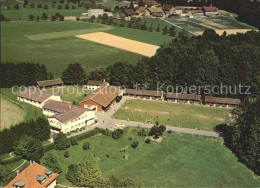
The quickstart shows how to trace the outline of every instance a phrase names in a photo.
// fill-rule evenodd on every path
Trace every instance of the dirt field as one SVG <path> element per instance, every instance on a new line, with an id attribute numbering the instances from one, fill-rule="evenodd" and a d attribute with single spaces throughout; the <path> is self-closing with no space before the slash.
<path id="1" fill-rule="evenodd" d="M 149 57 L 153 56 L 156 52 L 156 50 L 160 47 L 158 46 L 149 44 L 121 37 L 119 37 L 115 35 L 108 34 L 103 32 L 98 32 L 94 33 L 81 35 L 76 35 L 76 37 L 94 42 L 117 48 L 131 52 L 143 55 Z"/>
<path id="2" fill-rule="evenodd" d="M 241 33 L 245 33 L 249 31 L 251 31 L 251 29 L 227 29 L 223 30 L 215 30 L 218 35 L 222 35 L 225 30 L 227 33 L 227 35 Z M 204 34 L 203 33 L 203 31 L 199 31 L 197 32 L 193 32 L 200 35 Z"/>
<path id="3" fill-rule="evenodd" d="M 24 119 L 25 114 L 21 108 L 10 102 L 2 97 L 1 98 L 1 119 L 0 130 L 6 128 L 10 127 L 10 126 L 20 122 Z"/>

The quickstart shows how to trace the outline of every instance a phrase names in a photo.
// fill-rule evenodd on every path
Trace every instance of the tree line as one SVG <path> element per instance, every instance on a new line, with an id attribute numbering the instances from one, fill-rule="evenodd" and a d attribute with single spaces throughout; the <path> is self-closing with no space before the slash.
<path id="1" fill-rule="evenodd" d="M 204 6 L 210 6 L 211 2 L 213 6 L 217 6 L 220 9 L 224 10 L 238 14 L 237 20 L 244 22 L 255 27 L 260 28 L 260 21 L 259 23 L 260 17 L 260 2 L 256 0 L 251 1 L 249 0 L 194 0 L 190 1 L 186 0 L 158 0 L 156 1 L 163 5 L 168 4 L 170 4 L 176 6 L 195 6 L 199 7 Z"/>
<path id="2" fill-rule="evenodd" d="M 50 138 L 50 128 L 49 123 L 47 119 L 43 117 L 40 117 L 35 120 L 32 120 L 20 123 L 15 126 L 11 126 L 9 129 L 5 129 L 1 131 L 0 132 L 0 154 L 8 153 L 12 151 L 14 151 L 14 146 L 19 144 L 16 143 L 21 139 L 23 135 L 26 135 L 40 141 L 44 141 Z"/>
<path id="3" fill-rule="evenodd" d="M 190 38 L 184 37 L 174 40 L 170 43 L 163 46 L 157 51 L 156 55 L 150 58 L 143 58 L 135 65 L 124 62 L 118 62 L 113 65 L 90 72 L 87 79 L 100 80 L 106 79 L 111 85 L 122 86 L 129 88 L 133 88 L 135 83 L 146 83 L 152 91 L 157 89 L 158 84 L 164 84 L 162 88 L 164 91 L 169 86 L 175 87 L 180 85 L 183 86 L 218 86 L 225 85 L 234 88 L 238 88 L 240 84 L 246 86 L 251 86 L 250 92 L 254 94 L 259 93 L 260 87 L 260 33 L 252 31 L 245 34 L 230 35 L 226 36 L 225 32 L 222 36 L 217 35 L 214 30 L 206 30 L 202 36 Z M 230 93 L 221 97 L 238 97 L 242 99 L 247 96 L 241 95 L 237 92 L 234 94 Z M 247 88 L 242 88 L 242 91 Z"/>
<path id="4" fill-rule="evenodd" d="M 12 63 L 8 62 L 10 63 L 1 63 L 0 66 L 0 81 L 1 79 L 0 87 L 3 88 L 9 88 L 15 86 L 29 86 L 36 85 L 36 82 L 41 80 L 45 80 L 54 77 L 49 73 L 48 75 L 45 65 L 42 65 L 34 63 L 24 63 L 26 62 L 18 63 Z"/>

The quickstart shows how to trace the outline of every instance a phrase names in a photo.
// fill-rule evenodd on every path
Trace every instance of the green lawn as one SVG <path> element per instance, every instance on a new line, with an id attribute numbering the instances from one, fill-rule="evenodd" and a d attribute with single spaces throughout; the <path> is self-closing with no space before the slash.
<path id="1" fill-rule="evenodd" d="M 206 130 L 213 131 L 214 127 L 225 122 L 225 118 L 230 110 L 226 109 L 217 108 L 198 105 L 179 104 L 171 103 L 150 101 L 136 100 L 130 100 L 125 103 L 122 108 L 117 111 L 114 116 L 116 119 L 120 119 L 143 122 L 150 121 L 154 123 L 158 121 L 162 124 L 172 126 Z"/>
<path id="2" fill-rule="evenodd" d="M 119 140 L 115 140 L 108 136 L 94 136 L 80 142 L 78 146 L 73 146 L 67 149 L 70 153 L 70 157 L 67 159 L 63 157 L 65 151 L 61 151 L 51 150 L 50 152 L 57 156 L 59 164 L 61 165 L 63 171 L 58 178 L 58 182 L 72 187 L 71 183 L 66 180 L 65 175 L 69 165 L 79 163 L 82 159 L 87 151 L 83 150 L 82 146 L 85 141 L 90 142 L 91 150 L 95 156 L 99 158 L 99 166 L 102 172 L 103 178 L 107 178 L 113 175 L 123 179 L 130 178 L 140 182 L 142 186 L 149 187 L 202 187 L 206 186 L 211 187 L 251 187 L 259 186 L 259 177 L 256 177 L 251 170 L 247 169 L 243 164 L 239 163 L 230 150 L 223 146 L 221 139 L 209 138 L 198 136 L 184 134 L 170 133 L 165 133 L 162 143 L 152 142 L 149 144 L 144 143 L 145 138 L 137 136 L 137 128 L 128 128 L 124 130 L 124 135 Z M 139 141 L 139 145 L 135 150 L 131 146 L 132 141 L 127 139 L 130 137 Z M 125 153 L 120 151 L 121 148 L 127 148 Z M 126 154 L 128 155 L 128 159 L 122 158 Z"/>
<path id="3" fill-rule="evenodd" d="M 64 33 L 61 31 L 67 31 L 87 29 L 91 29 L 92 32 L 95 27 L 100 29 L 101 25 L 81 22 L 18 22 L 14 23 L 2 23 L 1 26 L 2 31 L 1 36 L 1 62 L 32 62 L 45 64 L 48 70 L 58 77 L 60 76 L 69 63 L 81 63 L 84 69 L 88 72 L 101 67 L 105 67 L 120 61 L 126 61 L 130 63 L 136 63 L 143 56 L 114 48 L 113 48 L 100 44 L 80 39 L 75 37 L 72 31 L 72 35 L 63 37 Z M 61 32 L 61 37 L 42 40 L 30 40 L 27 36 L 33 35 L 35 39 L 35 34 L 42 34 L 51 33 L 57 36 L 57 32 Z"/>
<path id="4" fill-rule="evenodd" d="M 24 116 L 23 120 L 26 121 L 33 119 L 36 119 L 38 117 L 43 116 L 42 111 L 40 108 L 38 108 L 26 103 L 18 101 L 16 97 L 17 97 L 17 93 L 19 93 L 19 91 L 18 89 L 14 89 L 14 91 L 15 93 L 12 92 L 12 89 L 8 88 L 1 88 L 1 93 L 5 99 L 6 99 L 14 105 L 18 106 L 16 107 L 22 109 Z M 8 115 L 8 112 L 2 111 L 0 112 Z"/>
<path id="5" fill-rule="evenodd" d="M 79 102 L 89 94 L 91 92 L 88 90 L 86 90 L 81 87 L 71 86 L 63 86 L 65 87 L 53 88 L 48 89 L 45 91 L 56 94 L 61 96 L 63 101 L 67 101 L 68 102 L 73 103 L 74 100 L 76 104 L 79 105 Z"/>

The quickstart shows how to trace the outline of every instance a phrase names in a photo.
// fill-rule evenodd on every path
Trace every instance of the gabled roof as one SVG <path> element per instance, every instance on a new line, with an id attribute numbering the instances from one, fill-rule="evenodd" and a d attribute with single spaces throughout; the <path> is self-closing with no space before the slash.
<path id="1" fill-rule="evenodd" d="M 135 13 L 136 12 L 132 9 L 124 9 L 124 14 L 130 15 L 134 15 Z"/>
<path id="2" fill-rule="evenodd" d="M 204 6 L 201 8 L 206 12 L 217 12 L 218 10 L 218 8 L 213 6 L 208 6 L 210 7 Z"/>
<path id="3" fill-rule="evenodd" d="M 163 13 L 163 11 L 161 7 L 151 7 L 146 9 L 151 13 Z"/>
<path id="4" fill-rule="evenodd" d="M 240 99 L 227 98 L 213 97 L 209 96 L 205 96 L 205 103 L 210 103 L 221 104 L 232 105 L 236 105 L 240 103 L 241 102 Z"/>
<path id="5" fill-rule="evenodd" d="M 138 8 L 135 12 L 135 13 L 139 14 L 144 12 L 146 9 L 146 7 L 142 7 Z"/>
<path id="6" fill-rule="evenodd" d="M 18 97 L 24 98 L 30 100 L 42 103 L 43 102 L 52 96 L 55 96 L 52 94 L 35 88 L 33 89 L 27 89 L 19 94 L 18 93 Z"/>
<path id="7" fill-rule="evenodd" d="M 173 5 L 169 5 L 167 4 L 163 6 L 163 10 L 165 11 L 169 11 L 173 8 L 175 7 Z"/>
<path id="8" fill-rule="evenodd" d="M 54 118 L 58 120 L 63 123 L 66 123 L 74 119 L 76 119 L 80 116 L 87 111 L 88 111 L 90 110 L 81 107 L 77 107 L 69 111 L 55 115 L 50 117 L 50 118 Z"/>
<path id="9" fill-rule="evenodd" d="M 147 96 L 156 97 L 160 97 L 164 94 L 163 93 L 162 91 L 149 90 L 133 89 L 125 89 L 124 92 L 124 94 L 134 95 L 141 96 Z"/>
<path id="10" fill-rule="evenodd" d="M 43 87 L 56 85 L 60 85 L 64 84 L 62 80 L 60 79 L 53 79 L 55 80 L 50 80 L 38 81 L 37 84 L 39 87 Z"/>
<path id="11" fill-rule="evenodd" d="M 91 100 L 92 101 L 104 107 L 107 107 L 111 102 L 115 100 L 115 98 L 119 95 L 120 91 L 119 87 L 107 85 L 97 89 L 89 95 L 82 100 L 81 103 L 84 102 Z"/>
<path id="12" fill-rule="evenodd" d="M 53 173 L 51 177 L 49 177 L 43 173 L 45 172 L 43 171 L 47 170 L 46 168 L 36 163 L 32 163 L 34 164 L 31 164 L 26 168 L 24 170 L 5 186 L 5 188 L 13 188 L 15 183 L 24 183 L 24 188 L 45 188 L 57 178 L 59 174 L 55 173 Z M 37 176 L 44 176 L 46 177 L 46 181 L 42 184 L 41 184 L 36 180 Z"/>
<path id="13" fill-rule="evenodd" d="M 95 86 L 99 86 L 106 85 L 109 83 L 104 81 L 88 80 L 87 85 Z"/>
<path id="14" fill-rule="evenodd" d="M 42 108 L 45 109 L 57 112 L 58 113 L 63 113 L 69 111 L 78 107 L 78 106 L 73 105 L 69 103 L 65 102 L 52 100 L 48 100 Z"/>
<path id="15" fill-rule="evenodd" d="M 201 95 L 192 94 L 188 94 L 174 93 L 167 93 L 166 98 L 169 99 L 173 99 L 188 100 L 192 100 L 199 101 L 201 99 Z"/>

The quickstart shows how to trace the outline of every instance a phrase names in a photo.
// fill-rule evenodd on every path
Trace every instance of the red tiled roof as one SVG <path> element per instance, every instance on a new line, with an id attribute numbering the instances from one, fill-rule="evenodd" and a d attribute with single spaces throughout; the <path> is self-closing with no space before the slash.
<path id="1" fill-rule="evenodd" d="M 111 102 L 115 100 L 115 98 L 119 95 L 120 91 L 119 87 L 107 85 L 97 89 L 89 95 L 82 100 L 81 102 L 89 101 L 90 100 L 104 107 L 107 107 Z"/>
<path id="2" fill-rule="evenodd" d="M 146 9 L 146 7 L 142 7 L 138 8 L 135 12 L 135 13 L 139 14 L 144 12 Z"/>
<path id="3" fill-rule="evenodd" d="M 30 100 L 38 102 L 43 102 L 52 96 L 53 96 L 53 94 L 46 92 L 43 91 L 38 89 L 26 89 L 26 90 L 22 92 L 19 95 L 18 93 L 18 97 L 24 98 Z"/>
<path id="4" fill-rule="evenodd" d="M 14 187 L 13 184 L 18 181 L 23 181 L 25 185 L 24 188 L 45 188 L 57 178 L 59 174 L 55 173 L 52 173 L 52 176 L 49 178 L 44 172 L 45 170 L 49 170 L 44 167 L 36 163 L 32 163 L 34 164 L 31 164 L 26 168 L 17 176 L 4 187 L 7 188 L 12 188 Z M 46 177 L 46 181 L 42 184 L 41 184 L 36 180 L 36 176 L 38 175 L 41 175 Z"/>

